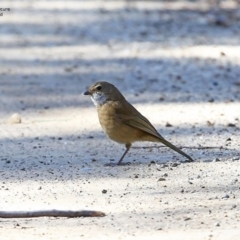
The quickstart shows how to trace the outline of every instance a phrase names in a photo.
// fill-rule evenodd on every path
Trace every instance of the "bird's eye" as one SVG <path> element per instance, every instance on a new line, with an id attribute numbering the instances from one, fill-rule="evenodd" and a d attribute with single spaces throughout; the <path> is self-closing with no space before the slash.
<path id="1" fill-rule="evenodd" d="M 100 90 L 103 88 L 100 86 L 99 86 L 95 89 Z"/>

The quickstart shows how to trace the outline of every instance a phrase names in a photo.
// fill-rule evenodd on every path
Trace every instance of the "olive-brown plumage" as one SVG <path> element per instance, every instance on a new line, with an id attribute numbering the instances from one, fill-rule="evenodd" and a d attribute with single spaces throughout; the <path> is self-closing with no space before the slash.
<path id="1" fill-rule="evenodd" d="M 129 103 L 115 86 L 107 82 L 97 82 L 90 87 L 89 90 L 84 93 L 84 95 L 90 95 L 94 104 L 97 108 L 99 120 L 105 134 L 111 139 L 119 143 L 125 144 L 126 148 L 124 153 L 116 165 L 120 165 L 127 152 L 128 152 L 133 142 L 140 141 L 160 142 L 177 152 L 188 158 L 188 160 L 192 162 L 193 160 L 191 157 L 175 146 L 163 138 L 157 131 L 150 122 Z"/>

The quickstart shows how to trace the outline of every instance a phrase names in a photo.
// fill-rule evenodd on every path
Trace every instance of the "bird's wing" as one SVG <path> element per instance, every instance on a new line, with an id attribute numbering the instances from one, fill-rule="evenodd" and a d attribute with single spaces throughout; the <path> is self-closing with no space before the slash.
<path id="1" fill-rule="evenodd" d="M 116 112 L 115 113 L 120 120 L 126 124 L 135 128 L 137 128 L 154 136 L 161 139 L 164 139 L 157 131 L 149 121 L 147 118 L 146 118 L 133 107 L 132 105 L 128 104 L 123 107 L 116 108 Z"/>

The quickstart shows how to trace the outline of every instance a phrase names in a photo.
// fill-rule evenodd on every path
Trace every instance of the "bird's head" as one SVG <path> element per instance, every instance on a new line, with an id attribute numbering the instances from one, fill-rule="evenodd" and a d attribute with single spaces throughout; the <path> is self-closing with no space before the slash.
<path id="1" fill-rule="evenodd" d="M 102 106 L 104 104 L 108 101 L 116 101 L 124 98 L 123 96 L 115 86 L 110 83 L 106 82 L 98 82 L 89 87 L 89 88 L 85 93 L 84 91 L 84 95 L 90 95 L 93 102 L 96 107 Z"/>

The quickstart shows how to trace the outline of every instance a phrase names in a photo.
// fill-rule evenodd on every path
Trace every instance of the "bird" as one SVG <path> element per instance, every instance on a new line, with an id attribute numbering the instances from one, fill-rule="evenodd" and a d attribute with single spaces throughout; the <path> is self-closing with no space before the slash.
<path id="1" fill-rule="evenodd" d="M 103 81 L 99 81 L 89 87 L 87 91 L 84 92 L 84 95 L 89 95 L 97 109 L 99 121 L 102 128 L 106 135 L 112 140 L 116 142 L 121 144 L 125 144 L 126 149 L 117 163 L 118 164 L 113 163 L 105 164 L 110 166 L 114 165 L 126 165 L 122 161 L 130 149 L 132 145 L 132 143 L 140 141 L 159 142 L 163 144 L 187 158 L 186 162 L 192 162 L 194 161 L 191 157 L 174 145 L 161 136 L 147 118 L 143 116 L 140 112 L 129 103 L 118 89 L 112 84 L 108 82 Z"/>

